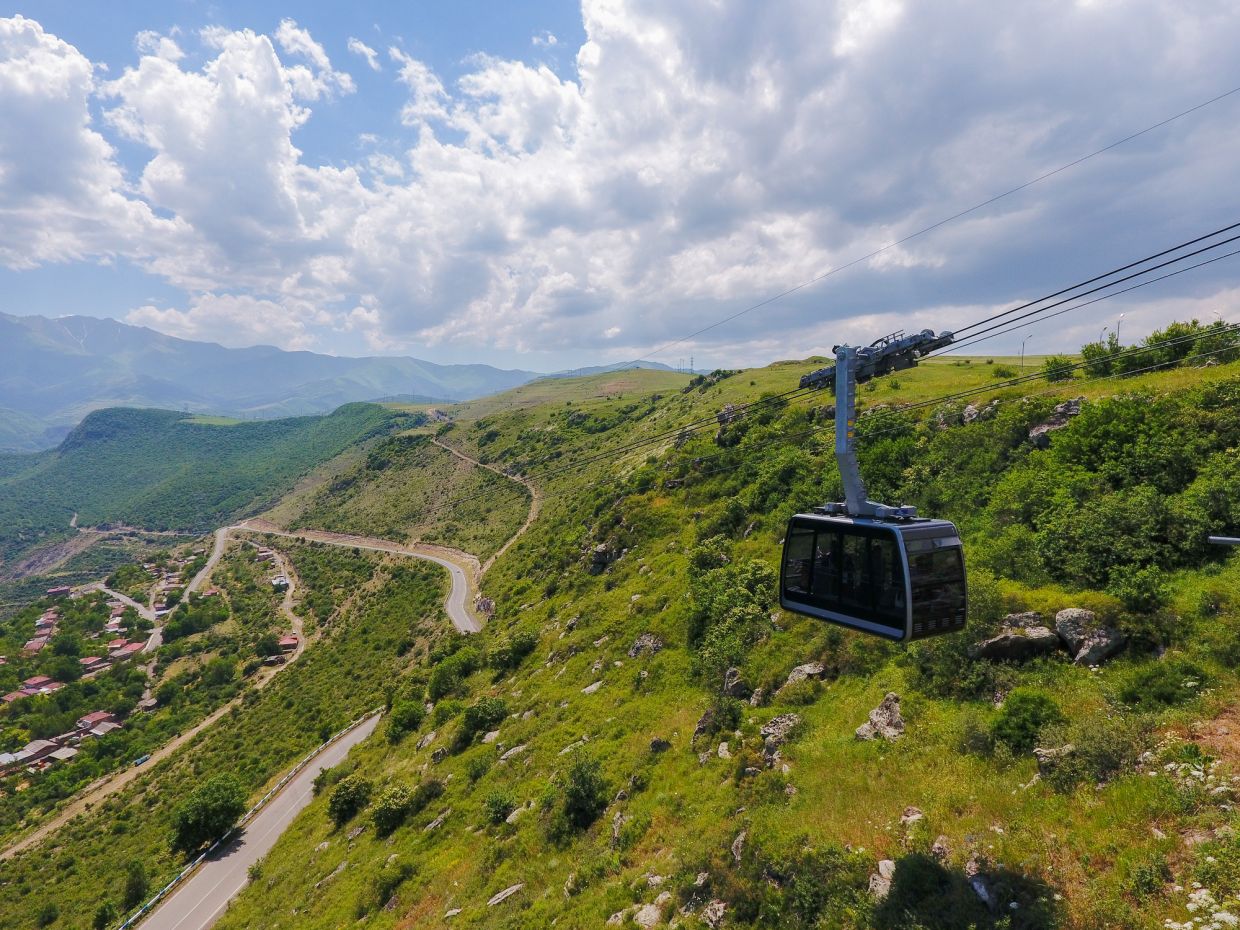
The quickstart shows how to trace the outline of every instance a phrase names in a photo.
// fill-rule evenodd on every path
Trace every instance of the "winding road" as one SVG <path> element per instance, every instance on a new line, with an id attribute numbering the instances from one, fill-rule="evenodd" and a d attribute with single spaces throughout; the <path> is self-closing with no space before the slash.
<path id="1" fill-rule="evenodd" d="M 249 868 L 270 850 L 284 831 L 313 798 L 313 782 L 319 771 L 335 766 L 344 760 L 351 748 L 367 738 L 378 724 L 379 717 L 374 715 L 328 746 L 294 778 L 249 822 L 238 836 L 206 861 L 141 923 L 143 930 L 206 930 L 218 920 L 233 897 L 241 891 L 249 879 Z"/>

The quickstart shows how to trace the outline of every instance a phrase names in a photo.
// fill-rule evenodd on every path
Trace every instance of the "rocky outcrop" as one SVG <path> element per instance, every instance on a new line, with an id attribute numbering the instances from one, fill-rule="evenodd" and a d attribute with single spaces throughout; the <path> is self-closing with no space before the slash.
<path id="1" fill-rule="evenodd" d="M 825 666 L 819 662 L 809 662 L 795 667 L 789 674 L 783 686 L 784 687 L 812 679 L 821 679 L 826 673 Z"/>
<path id="2" fill-rule="evenodd" d="M 1066 427 L 1071 419 L 1080 414 L 1083 397 L 1078 397 L 1063 402 L 1055 407 L 1046 421 L 1033 427 L 1029 431 L 1029 437 L 1038 447 L 1043 448 L 1049 446 L 1050 438 L 1048 433 Z"/>
<path id="3" fill-rule="evenodd" d="M 659 737 L 651 738 L 650 745 L 650 751 L 653 753 L 661 753 L 666 751 L 671 748 L 671 743 L 667 740 Z"/>
<path id="4" fill-rule="evenodd" d="M 999 399 L 995 399 L 980 408 L 972 404 L 966 405 L 962 412 L 961 416 L 962 422 L 966 425 L 976 421 L 986 421 L 994 418 L 997 413 L 999 403 Z"/>
<path id="5" fill-rule="evenodd" d="M 1055 624 L 1056 632 L 1077 665 L 1097 665 L 1121 651 L 1126 644 L 1126 637 L 1120 631 L 1101 625 L 1093 612 L 1080 608 L 1068 608 L 1057 612 Z"/>
<path id="6" fill-rule="evenodd" d="M 707 904 L 702 910 L 700 915 L 701 919 L 706 925 L 714 930 L 722 925 L 727 909 L 727 904 L 723 901 L 718 899 L 714 899 Z"/>
<path id="7" fill-rule="evenodd" d="M 1019 662 L 1055 652 L 1061 643 L 1056 633 L 1044 626 L 1031 626 L 1021 630 L 1007 630 L 994 637 L 975 644 L 969 648 L 969 657 L 997 661 L 1014 661 Z"/>
<path id="8" fill-rule="evenodd" d="M 594 575 L 601 574 L 618 557 L 612 547 L 605 543 L 599 543 L 587 551 L 586 558 L 586 569 L 589 574 Z"/>
<path id="9" fill-rule="evenodd" d="M 894 860 L 883 860 L 878 863 L 878 872 L 870 874 L 869 885 L 869 891 L 875 898 L 882 899 L 889 894 L 896 867 Z"/>
<path id="10" fill-rule="evenodd" d="M 760 729 L 760 734 L 764 739 L 763 754 L 768 765 L 773 765 L 778 761 L 780 748 L 785 744 L 801 721 L 800 715 L 795 713 L 786 713 L 775 717 Z"/>
<path id="11" fill-rule="evenodd" d="M 735 838 L 730 848 L 731 853 L 735 864 L 739 864 L 742 858 L 745 843 L 747 836 L 747 831 L 742 830 Z"/>
<path id="12" fill-rule="evenodd" d="M 738 668 L 732 667 L 725 672 L 723 684 L 722 693 L 726 696 L 742 700 L 750 696 L 751 690 L 743 678 Z"/>
<path id="13" fill-rule="evenodd" d="M 1101 628 L 1087 634 L 1085 641 L 1074 659 L 1075 665 L 1090 666 L 1096 666 L 1122 651 L 1127 643 L 1127 638 L 1122 632 L 1109 628 Z"/>
<path id="14" fill-rule="evenodd" d="M 1055 630 L 1063 642 L 1068 652 L 1074 656 L 1080 649 L 1087 633 L 1098 626 L 1097 616 L 1094 612 L 1081 608 L 1068 608 L 1057 612 L 1055 619 Z"/>
<path id="15" fill-rule="evenodd" d="M 627 653 L 630 658 L 636 658 L 643 655 L 654 655 L 664 648 L 664 642 L 652 633 L 646 632 L 637 637 Z"/>
<path id="16" fill-rule="evenodd" d="M 1040 777 L 1045 777 L 1054 772 L 1057 767 L 1075 752 L 1075 746 L 1069 743 L 1056 748 L 1035 748 L 1033 752 L 1037 761 L 1038 773 Z"/>
<path id="17" fill-rule="evenodd" d="M 519 892 L 525 887 L 525 883 L 518 883 L 507 888 L 491 897 L 487 902 L 487 907 L 493 907 L 501 903 Z"/>
<path id="18" fill-rule="evenodd" d="M 858 739 L 865 740 L 883 739 L 889 741 L 897 740 L 904 733 L 905 723 L 900 712 L 899 695 L 890 691 L 884 698 L 880 705 L 870 712 L 868 721 L 857 728 L 855 734 Z"/>

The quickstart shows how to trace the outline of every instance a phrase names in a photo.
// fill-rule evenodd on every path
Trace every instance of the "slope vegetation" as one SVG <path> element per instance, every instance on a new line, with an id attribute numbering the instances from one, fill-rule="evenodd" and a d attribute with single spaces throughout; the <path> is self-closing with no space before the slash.
<path id="1" fill-rule="evenodd" d="M 1221 907 L 1235 893 L 1231 796 L 1234 752 L 1194 733 L 1237 701 L 1239 563 L 1201 545 L 1200 535 L 1240 518 L 1235 451 L 1240 441 L 1240 369 L 1235 365 L 1038 386 L 1032 398 L 996 389 L 998 404 L 976 419 L 951 403 L 907 411 L 892 406 L 994 381 L 981 360 L 931 363 L 864 391 L 863 466 L 876 497 L 911 503 L 960 522 L 970 551 L 972 628 L 962 637 L 901 648 L 773 610 L 779 546 L 788 514 L 838 496 L 823 398 L 766 406 L 749 417 L 677 438 L 674 427 L 790 387 L 815 361 L 705 378 L 631 373 L 622 392 L 600 390 L 601 379 L 560 383 L 537 403 L 520 396 L 462 405 L 444 438 L 478 457 L 526 472 L 545 489 L 542 515 L 484 579 L 497 613 L 481 637 L 448 641 L 394 684 L 388 738 L 371 740 L 347 766 L 348 788 L 323 792 L 276 847 L 220 927 L 335 927 L 363 919 L 371 927 L 601 927 L 611 918 L 721 927 L 1148 927 L 1188 916 L 1186 888 L 1197 880 Z M 972 657 L 967 647 L 997 632 L 1005 615 L 1036 610 L 1052 627 L 1057 611 L 1085 607 L 1129 645 L 1095 671 L 1058 651 L 1020 663 Z M 889 691 L 899 694 L 906 731 L 896 742 L 858 740 L 853 733 Z M 573 470 L 554 471 L 575 459 L 669 430 L 669 439 Z M 1041 440 L 1030 439 L 1063 400 L 1084 396 L 1082 412 Z M 1072 746 L 1040 778 L 1032 748 Z M 891 886 L 885 898 L 870 892 L 872 873 Z"/>

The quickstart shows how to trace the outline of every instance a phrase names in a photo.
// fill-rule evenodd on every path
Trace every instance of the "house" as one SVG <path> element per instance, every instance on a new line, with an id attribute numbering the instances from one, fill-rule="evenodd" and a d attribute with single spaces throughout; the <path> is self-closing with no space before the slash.
<path id="1" fill-rule="evenodd" d="M 89 656 L 78 659 L 84 673 L 91 673 L 100 671 L 109 667 L 109 660 L 96 656 Z"/>
<path id="2" fill-rule="evenodd" d="M 23 647 L 23 654 L 29 656 L 37 653 L 47 646 L 49 641 L 48 637 L 42 636 L 37 636 L 26 642 Z"/>
<path id="3" fill-rule="evenodd" d="M 115 715 L 106 711 L 99 710 L 85 715 L 77 720 L 76 725 L 79 730 L 89 730 L 102 723 L 106 722 L 115 723 L 116 719 Z"/>
<path id="4" fill-rule="evenodd" d="M 272 586 L 278 591 L 286 590 L 289 586 L 289 582 L 286 576 L 282 575 L 277 575 L 271 579 Z"/>
<path id="5" fill-rule="evenodd" d="M 298 647 L 299 641 L 295 635 L 288 635 L 279 639 L 278 644 L 282 652 L 287 653 L 295 651 Z"/>
<path id="6" fill-rule="evenodd" d="M 18 690 L 4 694 L 0 699 L 5 705 L 10 705 L 16 701 L 31 696 L 23 691 Z"/>
<path id="7" fill-rule="evenodd" d="M 109 651 L 119 649 L 127 645 L 127 639 L 123 638 L 119 638 L 109 641 L 107 647 Z"/>
<path id="8" fill-rule="evenodd" d="M 88 732 L 93 736 L 100 738 L 123 727 L 118 723 L 106 721 L 91 728 Z"/>
<path id="9" fill-rule="evenodd" d="M 125 645 L 109 651 L 109 658 L 114 661 L 125 661 L 132 658 L 143 650 L 145 644 L 141 643 L 126 643 Z"/>
<path id="10" fill-rule="evenodd" d="M 111 620 L 104 626 L 104 631 L 108 633 L 116 633 L 121 632 L 126 628 L 119 618 Z"/>
<path id="11" fill-rule="evenodd" d="M 0 775 L 7 774 L 8 770 L 17 765 L 17 758 L 16 754 L 8 752 L 0 752 Z"/>
<path id="12" fill-rule="evenodd" d="M 137 708 L 138 710 L 144 712 L 152 712 L 157 708 L 159 703 L 157 698 L 152 697 L 138 701 Z"/>
<path id="13" fill-rule="evenodd" d="M 48 756 L 58 748 L 56 744 L 50 740 L 40 739 L 32 741 L 16 754 L 18 765 L 29 765 L 40 761 Z"/>
<path id="14" fill-rule="evenodd" d="M 69 586 L 56 586 L 47 589 L 46 594 L 49 597 L 64 597 L 70 595 L 73 589 Z"/>
<path id="15" fill-rule="evenodd" d="M 213 597 L 218 596 L 219 592 L 217 588 L 211 587 L 202 593 L 201 597 Z"/>
<path id="16" fill-rule="evenodd" d="M 49 685 L 54 683 L 53 679 L 44 675 L 40 675 L 29 678 L 22 682 L 21 690 L 29 694 L 34 694 L 39 693 Z"/>
<path id="17" fill-rule="evenodd" d="M 72 747 L 62 747 L 49 754 L 48 758 L 56 762 L 66 762 L 70 761 L 78 754 L 79 750 Z"/>
<path id="18" fill-rule="evenodd" d="M 66 687 L 64 683 L 56 681 L 52 681 L 41 689 L 39 693 L 47 695 L 53 694 Z"/>

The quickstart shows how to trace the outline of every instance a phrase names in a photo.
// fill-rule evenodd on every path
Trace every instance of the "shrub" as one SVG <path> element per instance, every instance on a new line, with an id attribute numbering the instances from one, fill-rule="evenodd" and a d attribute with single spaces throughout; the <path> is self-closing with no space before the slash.
<path id="1" fill-rule="evenodd" d="M 409 813 L 413 795 L 409 788 L 402 784 L 396 784 L 387 788 L 376 798 L 371 811 L 371 815 L 377 834 L 381 837 L 386 837 L 403 824 Z"/>
<path id="2" fill-rule="evenodd" d="M 500 670 L 506 670 L 515 669 L 536 648 L 538 641 L 537 636 L 531 632 L 520 632 L 512 635 L 507 641 L 501 643 L 492 650 L 488 658 L 490 666 Z"/>
<path id="3" fill-rule="evenodd" d="M 1047 358 L 1044 362 L 1042 369 L 1043 374 L 1047 381 L 1056 382 L 1071 380 L 1073 375 L 1074 363 L 1071 358 L 1061 355 L 1055 355 Z"/>
<path id="4" fill-rule="evenodd" d="M 567 772 L 563 778 L 562 789 L 563 797 L 561 811 L 564 819 L 569 827 L 579 830 L 589 827 L 607 806 L 609 793 L 607 785 L 601 773 L 601 766 L 598 760 L 578 752 L 574 757 Z"/>
<path id="5" fill-rule="evenodd" d="M 1147 721 L 1122 715 L 1098 714 L 1071 724 L 1048 727 L 1043 735 L 1045 744 L 1052 746 L 1073 745 L 1073 750 L 1044 772 L 1043 780 L 1056 790 L 1067 792 L 1082 783 L 1103 783 L 1131 769 L 1149 742 L 1149 726 Z"/>
<path id="6" fill-rule="evenodd" d="M 394 703 L 389 717 L 387 731 L 387 738 L 389 743 L 396 744 L 403 738 L 406 733 L 417 730 L 421 725 L 425 717 L 425 709 L 421 702 L 414 700 L 402 700 Z"/>
<path id="7" fill-rule="evenodd" d="M 382 866 L 378 874 L 370 883 L 359 900 L 355 909 L 355 918 L 361 920 L 371 911 L 385 906 L 392 898 L 398 888 L 414 874 L 414 869 L 411 863 L 394 856 Z"/>
<path id="8" fill-rule="evenodd" d="M 1119 696 L 1124 703 L 1145 710 L 1154 710 L 1183 703 L 1197 696 L 1207 680 L 1206 674 L 1199 666 L 1182 659 L 1170 659 L 1149 664 L 1130 673 L 1120 689 Z"/>
<path id="9" fill-rule="evenodd" d="M 991 732 L 996 742 L 1006 745 L 1015 753 L 1023 753 L 1031 751 L 1037 743 L 1040 735 L 1047 726 L 1061 722 L 1065 719 L 1058 707 L 1050 697 L 1038 691 L 1019 689 L 1009 695 L 991 728 Z"/>
<path id="10" fill-rule="evenodd" d="M 126 911 L 132 910 L 145 901 L 149 891 L 149 880 L 143 863 L 139 860 L 132 860 L 128 867 L 122 905 Z"/>
<path id="11" fill-rule="evenodd" d="M 460 737 L 461 743 L 468 744 L 478 733 L 486 731 L 502 722 L 508 716 L 508 708 L 506 702 L 499 698 L 493 697 L 484 697 L 466 709 L 462 719 Z"/>
<path id="12" fill-rule="evenodd" d="M 50 925 L 56 921 L 59 917 L 59 908 L 55 902 L 47 902 L 43 904 L 38 912 L 36 920 L 39 927 L 45 927 Z"/>
<path id="13" fill-rule="evenodd" d="M 793 705 L 808 705 L 817 701 L 824 689 L 821 681 L 807 679 L 782 687 L 778 695 L 778 700 L 783 703 Z"/>
<path id="14" fill-rule="evenodd" d="M 331 792 L 328 804 L 328 813 L 337 827 L 349 821 L 369 803 L 372 793 L 373 787 L 370 781 L 359 774 L 353 774 L 340 781 Z"/>
<path id="15" fill-rule="evenodd" d="M 433 702 L 450 694 L 458 688 L 462 680 L 478 669 L 480 656 L 476 649 L 466 646 L 439 661 L 432 670 L 428 684 L 428 693 Z"/>
<path id="16" fill-rule="evenodd" d="M 489 823 L 496 824 L 502 823 L 516 807 L 516 803 L 511 793 L 501 789 L 496 789 L 485 797 L 483 804 Z"/>
<path id="17" fill-rule="evenodd" d="M 1128 565 L 1121 565 L 1112 570 L 1107 588 L 1107 592 L 1121 601 L 1128 610 L 1144 613 L 1151 613 L 1165 606 L 1168 600 L 1168 590 L 1162 570 L 1154 565 L 1139 567 Z"/>
<path id="18" fill-rule="evenodd" d="M 466 774 L 471 784 L 475 783 L 485 775 L 490 769 L 493 762 L 493 754 L 486 752 L 482 752 L 469 759 L 466 765 Z"/>
<path id="19" fill-rule="evenodd" d="M 1013 368 L 1007 365 L 1000 364 L 993 367 L 991 372 L 993 377 L 997 379 L 1009 379 L 1017 376 L 1017 371 Z"/>
<path id="20" fill-rule="evenodd" d="M 230 830 L 245 811 L 245 792 L 237 778 L 230 773 L 219 773 L 193 791 L 174 813 L 172 848 L 188 855 L 207 843 L 219 839 Z"/>

